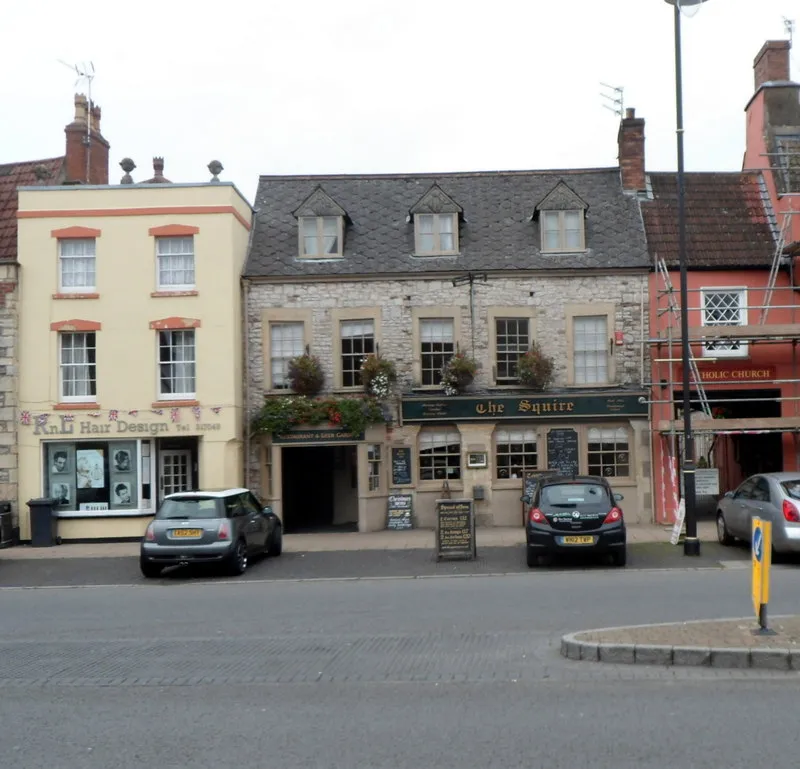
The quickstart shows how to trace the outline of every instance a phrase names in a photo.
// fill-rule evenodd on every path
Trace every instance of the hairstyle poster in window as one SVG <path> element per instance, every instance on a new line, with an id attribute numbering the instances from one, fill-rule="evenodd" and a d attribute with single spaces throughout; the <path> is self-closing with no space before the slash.
<path id="1" fill-rule="evenodd" d="M 132 468 L 131 453 L 128 449 L 117 449 L 112 451 L 114 470 L 118 473 L 125 473 L 130 472 Z"/>
<path id="2" fill-rule="evenodd" d="M 114 504 L 122 506 L 131 505 L 132 501 L 131 484 L 127 482 L 118 482 L 113 485 Z"/>
<path id="3" fill-rule="evenodd" d="M 77 485 L 78 489 L 85 489 L 94 488 L 98 489 L 105 488 L 105 480 L 104 453 L 103 449 L 79 449 L 76 453 L 76 465 Z"/>
<path id="4" fill-rule="evenodd" d="M 53 482 L 51 485 L 51 497 L 56 500 L 56 506 L 66 506 L 70 504 L 71 500 L 71 489 L 70 484 L 61 482 Z"/>
<path id="5" fill-rule="evenodd" d="M 52 463 L 51 468 L 51 474 L 66 474 L 70 472 L 69 461 L 69 456 L 67 451 L 62 449 L 58 449 L 52 452 L 51 459 Z"/>

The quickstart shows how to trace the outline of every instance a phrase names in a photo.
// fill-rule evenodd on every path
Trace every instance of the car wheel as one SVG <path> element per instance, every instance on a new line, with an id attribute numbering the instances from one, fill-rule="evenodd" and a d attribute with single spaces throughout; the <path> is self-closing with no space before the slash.
<path id="1" fill-rule="evenodd" d="M 143 576 L 148 579 L 152 579 L 157 578 L 161 575 L 162 567 L 144 560 L 145 559 L 140 559 L 140 570 Z"/>
<path id="2" fill-rule="evenodd" d="M 531 548 L 526 548 L 526 560 L 528 568 L 536 568 L 539 564 L 538 556 L 536 554 Z"/>
<path id="3" fill-rule="evenodd" d="M 269 555 L 274 557 L 276 556 L 280 556 L 282 552 L 282 527 L 278 524 L 273 532 L 269 549 Z"/>
<path id="4" fill-rule="evenodd" d="M 613 553 L 612 556 L 613 564 L 617 567 L 625 567 L 627 562 L 627 553 L 625 549 L 622 549 L 618 551 Z"/>
<path id="5" fill-rule="evenodd" d="M 716 523 L 718 539 L 722 545 L 729 546 L 733 544 L 734 538 L 729 534 L 723 513 L 718 510 Z"/>
<path id="6" fill-rule="evenodd" d="M 231 575 L 236 576 L 244 574 L 248 565 L 248 556 L 246 544 L 243 540 L 238 540 L 230 557 L 228 565 L 228 570 Z"/>

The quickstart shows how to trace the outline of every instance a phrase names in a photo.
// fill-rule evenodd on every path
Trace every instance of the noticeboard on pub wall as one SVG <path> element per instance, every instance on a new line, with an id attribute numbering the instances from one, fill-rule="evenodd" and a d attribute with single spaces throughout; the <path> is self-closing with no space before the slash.
<path id="1" fill-rule="evenodd" d="M 442 499 L 436 501 L 436 554 L 437 560 L 448 559 L 470 560 L 476 557 L 475 521 L 474 516 L 473 503 L 472 499 Z"/>
<path id="2" fill-rule="evenodd" d="M 411 447 L 391 447 L 391 460 L 392 486 L 410 485 L 412 482 L 411 461 Z"/>

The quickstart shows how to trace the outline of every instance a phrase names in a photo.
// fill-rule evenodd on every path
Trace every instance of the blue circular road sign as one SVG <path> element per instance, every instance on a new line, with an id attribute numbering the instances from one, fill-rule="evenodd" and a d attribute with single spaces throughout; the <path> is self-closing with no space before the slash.
<path id="1" fill-rule="evenodd" d="M 760 527 L 755 529 L 753 536 L 753 540 L 752 545 L 753 553 L 757 561 L 761 562 L 763 555 L 763 532 Z"/>

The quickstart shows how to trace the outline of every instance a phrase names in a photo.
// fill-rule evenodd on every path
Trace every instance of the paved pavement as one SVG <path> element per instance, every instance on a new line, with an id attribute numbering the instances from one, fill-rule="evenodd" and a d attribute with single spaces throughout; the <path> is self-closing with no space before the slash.
<path id="1" fill-rule="evenodd" d="M 797 673 L 787 672 L 580 663 L 559 654 L 560 635 L 589 627 L 736 616 L 749 605 L 749 573 L 734 569 L 654 572 L 600 569 L 530 573 L 496 578 L 295 582 L 163 581 L 140 586 L 4 591 L 0 603 L 0 738 L 4 763 L 29 769 L 131 769 L 143 767 L 279 766 L 283 769 L 357 767 L 464 769 L 521 766 L 544 769 L 661 769 L 665 766 L 742 769 L 755 765 L 792 766 L 796 736 Z M 795 573 L 780 569 L 773 576 L 775 612 L 800 614 Z"/>
<path id="2" fill-rule="evenodd" d="M 288 534 L 284 536 L 284 552 L 306 552 L 421 549 L 433 551 L 434 546 L 434 530 L 416 529 L 407 531 L 383 531 L 363 533 L 328 533 Z M 138 542 L 100 543 L 65 544 L 53 547 L 35 548 L 25 545 L 0 550 L 0 559 L 100 558 L 132 556 L 138 555 Z M 507 547 L 524 544 L 525 539 L 524 529 L 519 527 L 488 527 L 476 529 L 477 548 Z M 635 525 L 628 527 L 628 541 L 633 544 L 644 543 L 668 543 L 672 528 L 653 525 Z M 713 522 L 704 521 L 698 524 L 698 534 L 703 541 L 717 541 Z"/>

